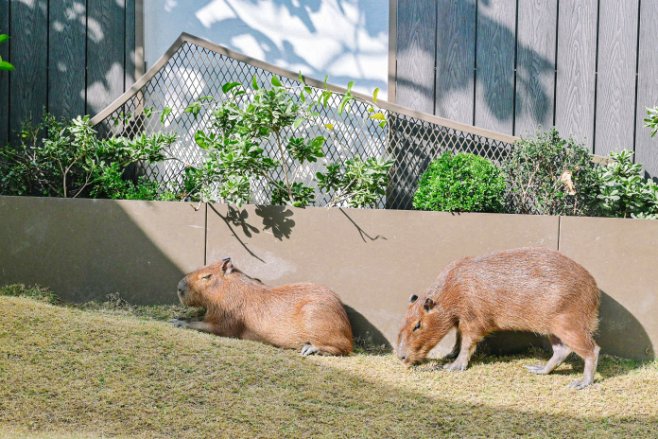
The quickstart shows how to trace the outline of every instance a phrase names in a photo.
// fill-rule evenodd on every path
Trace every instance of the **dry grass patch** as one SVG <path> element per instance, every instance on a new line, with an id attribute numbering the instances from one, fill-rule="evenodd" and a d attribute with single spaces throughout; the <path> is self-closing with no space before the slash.
<path id="1" fill-rule="evenodd" d="M 406 369 L 391 355 L 358 354 L 345 358 L 315 357 L 305 359 L 294 353 L 251 342 L 233 340 L 177 329 L 163 322 L 121 314 L 68 308 L 16 297 L 0 297 L 0 437 L 88 437 L 111 436 L 138 437 L 412 437 L 465 436 L 508 437 L 520 435 L 539 437 L 619 436 L 630 437 L 654 437 L 658 426 L 658 362 L 643 364 L 604 357 L 601 361 L 596 385 L 579 393 L 565 386 L 583 371 L 579 362 L 563 365 L 556 375 L 541 377 L 527 373 L 521 365 L 545 360 L 537 356 L 477 357 L 468 372 L 454 373 L 432 370 L 437 363 L 430 363 L 414 369 Z"/>

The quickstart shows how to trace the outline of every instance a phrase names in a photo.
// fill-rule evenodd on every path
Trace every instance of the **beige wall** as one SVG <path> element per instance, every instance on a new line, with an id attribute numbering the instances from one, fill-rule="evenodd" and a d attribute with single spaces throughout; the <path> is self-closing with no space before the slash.
<path id="1" fill-rule="evenodd" d="M 543 246 L 561 250 L 591 270 L 604 293 L 599 341 L 605 352 L 637 358 L 655 357 L 654 347 L 658 341 L 658 244 L 658 222 L 651 221 L 484 214 L 453 215 L 444 213 L 380 210 L 263 207 L 247 206 L 241 212 L 231 211 L 224 205 L 207 206 L 196 211 L 187 203 L 76 200 L 0 197 L 0 284 L 19 282 L 47 285 L 66 300 L 77 301 L 102 298 L 107 293 L 118 292 L 131 303 L 175 303 L 175 284 L 184 273 L 229 255 L 239 268 L 271 285 L 310 280 L 324 284 L 335 290 L 347 305 L 357 336 L 379 343 L 393 343 L 410 293 L 424 292 L 445 265 L 456 258 L 523 246 Z M 536 337 L 505 334 L 494 337 L 484 349 L 514 351 L 531 343 L 541 343 Z M 445 352 L 452 341 L 447 339 L 440 349 Z"/>

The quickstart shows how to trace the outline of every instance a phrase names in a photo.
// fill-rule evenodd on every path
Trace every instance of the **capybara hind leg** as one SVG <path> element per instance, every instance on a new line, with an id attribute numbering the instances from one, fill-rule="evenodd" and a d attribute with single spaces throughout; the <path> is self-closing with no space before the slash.
<path id="1" fill-rule="evenodd" d="M 564 343 L 583 359 L 585 364 L 583 379 L 572 382 L 569 386 L 576 389 L 582 389 L 592 384 L 595 376 L 600 348 L 594 341 L 590 332 L 584 328 L 577 330 L 570 330 L 566 331 L 562 334 L 558 334 Z"/>
<path id="2" fill-rule="evenodd" d="M 565 360 L 572 351 L 557 337 L 551 335 L 549 336 L 553 351 L 553 355 L 545 365 L 541 365 L 525 366 L 530 372 L 541 375 L 549 374 Z"/>
<path id="3" fill-rule="evenodd" d="M 577 353 L 583 357 L 585 365 L 584 366 L 584 375 L 582 380 L 577 380 L 572 382 L 569 387 L 579 390 L 585 388 L 593 383 L 597 367 L 600 348 L 596 343 L 595 346 L 591 353 L 586 356 L 584 356 L 577 352 Z"/>
<path id="4" fill-rule="evenodd" d="M 330 355 L 334 356 L 345 355 L 348 351 L 335 346 L 325 345 L 314 345 L 310 343 L 306 343 L 302 348 L 300 352 L 301 356 L 307 356 L 315 354 L 318 355 Z"/>
<path id="5" fill-rule="evenodd" d="M 468 366 L 469 361 L 471 356 L 474 352 L 476 348 L 479 337 L 475 337 L 470 334 L 462 334 L 459 354 L 456 359 L 452 362 L 444 365 L 444 369 L 451 371 L 461 371 L 465 370 Z"/>

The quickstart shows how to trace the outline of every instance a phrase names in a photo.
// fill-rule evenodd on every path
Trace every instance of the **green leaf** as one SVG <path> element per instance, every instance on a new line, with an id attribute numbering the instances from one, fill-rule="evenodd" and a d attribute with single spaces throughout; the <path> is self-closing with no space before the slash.
<path id="1" fill-rule="evenodd" d="M 256 76 L 255 74 L 252 78 L 252 88 L 255 90 L 259 90 L 260 86 L 259 88 L 258 81 Z"/>
<path id="2" fill-rule="evenodd" d="M 195 119 L 197 118 L 202 108 L 202 104 L 200 102 L 196 101 L 191 103 L 185 108 L 184 112 L 189 113 L 193 115 Z"/>
<path id="3" fill-rule="evenodd" d="M 163 125 L 165 123 L 167 116 L 171 114 L 172 113 L 172 109 L 170 107 L 166 106 L 165 106 L 162 111 L 162 112 L 160 116 L 160 121 Z"/>
<path id="4" fill-rule="evenodd" d="M 304 121 L 304 119 L 302 118 L 297 118 L 293 123 L 293 128 L 295 129 L 299 128 L 299 127 Z"/>
<path id="5" fill-rule="evenodd" d="M 376 103 L 378 99 L 378 95 L 380 91 L 380 90 L 378 87 L 374 89 L 372 97 L 374 102 Z"/>
<path id="6" fill-rule="evenodd" d="M 6 34 L 0 34 L 0 43 L 2 43 L 8 40 L 9 38 L 10 37 Z"/>
<path id="7" fill-rule="evenodd" d="M 354 81 L 349 81 L 347 87 L 347 91 L 351 91 L 354 85 Z"/>
<path id="8" fill-rule="evenodd" d="M 153 107 L 145 107 L 143 110 L 144 115 L 146 118 L 150 118 L 152 116 L 153 112 Z"/>
<path id="9" fill-rule="evenodd" d="M 280 80 L 277 76 L 272 76 L 271 82 L 273 86 L 277 87 L 281 87 L 283 86 Z"/>
<path id="10" fill-rule="evenodd" d="M 305 84 L 305 79 L 303 75 L 301 69 L 298 74 L 298 81 L 303 84 Z"/>
<path id="11" fill-rule="evenodd" d="M 233 89 L 242 85 L 240 82 L 228 82 L 223 85 L 222 88 L 223 93 L 227 93 Z"/>
<path id="12" fill-rule="evenodd" d="M 11 71 L 15 70 L 14 69 L 14 66 L 10 63 L 0 59 L 0 70 Z"/>
<path id="13" fill-rule="evenodd" d="M 210 146 L 209 141 L 210 140 L 203 131 L 199 130 L 195 133 L 194 137 L 195 141 L 199 147 L 205 150 L 208 150 Z"/>
<path id="14" fill-rule="evenodd" d="M 325 127 L 329 130 L 331 131 L 334 130 L 334 125 L 330 123 L 326 123 L 328 124 L 325 124 Z"/>
<path id="15" fill-rule="evenodd" d="M 378 113 L 371 114 L 369 117 L 374 120 L 384 121 L 386 120 L 386 116 L 381 112 L 376 112 Z"/>

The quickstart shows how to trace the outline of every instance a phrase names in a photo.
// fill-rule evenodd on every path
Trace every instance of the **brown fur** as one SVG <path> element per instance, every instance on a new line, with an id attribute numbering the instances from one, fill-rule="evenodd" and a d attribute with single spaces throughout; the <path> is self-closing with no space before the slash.
<path id="1" fill-rule="evenodd" d="M 278 287 L 270 287 L 236 269 L 228 258 L 217 263 L 209 265 L 187 275 L 179 282 L 178 293 L 181 303 L 188 306 L 206 307 L 206 314 L 203 321 L 176 325 L 190 327 L 222 336 L 261 341 L 278 347 L 301 349 L 304 355 L 315 353 L 337 355 L 348 355 L 352 350 L 352 331 L 345 309 L 336 294 L 327 288 L 316 284 L 309 283 L 291 284 Z"/>
<path id="2" fill-rule="evenodd" d="M 520 248 L 474 258 L 468 257 L 452 263 L 446 267 L 423 298 L 412 297 L 398 338 L 397 355 L 407 364 L 415 364 L 425 359 L 429 351 L 453 328 L 457 328 L 461 339 L 459 358 L 445 367 L 451 370 L 464 370 L 477 342 L 490 333 L 499 330 L 520 330 L 549 335 L 554 349 L 554 355 L 546 366 L 529 366 L 532 372 L 542 374 L 550 373 L 573 350 L 586 361 L 586 377 L 580 382 L 574 383 L 573 387 L 581 388 L 592 383 L 599 349 L 593 337 L 598 325 L 600 293 L 595 281 L 585 268 L 558 252 L 542 248 Z"/>

